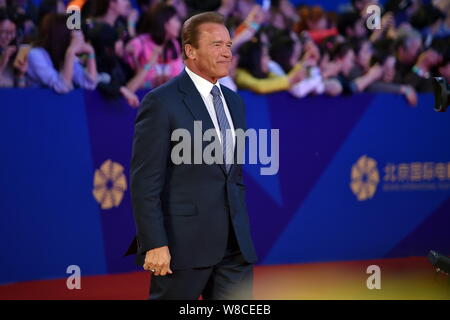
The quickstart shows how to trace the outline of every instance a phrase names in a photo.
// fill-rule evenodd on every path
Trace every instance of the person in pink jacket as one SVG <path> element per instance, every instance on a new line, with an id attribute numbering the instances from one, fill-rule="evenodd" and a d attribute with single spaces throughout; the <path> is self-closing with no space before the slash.
<path id="1" fill-rule="evenodd" d="M 175 8 L 163 3 L 159 3 L 146 12 L 144 19 L 140 28 L 140 35 L 135 38 L 128 43 L 125 50 L 125 59 L 135 71 L 135 75 L 127 86 L 133 92 L 141 88 L 154 88 L 177 76 L 184 68 L 181 52 L 181 47 L 178 40 L 181 24 Z"/>

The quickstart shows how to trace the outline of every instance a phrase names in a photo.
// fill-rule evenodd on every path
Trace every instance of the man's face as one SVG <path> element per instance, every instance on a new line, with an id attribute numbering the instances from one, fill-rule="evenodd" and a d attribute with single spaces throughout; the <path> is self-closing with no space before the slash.
<path id="1" fill-rule="evenodd" d="M 199 34 L 197 48 L 189 46 L 187 54 L 192 63 L 200 74 L 201 75 L 214 83 L 218 79 L 228 75 L 232 58 L 231 45 L 231 41 L 229 33 L 226 27 L 220 24 L 214 23 L 205 23 L 200 25 L 198 30 Z"/>

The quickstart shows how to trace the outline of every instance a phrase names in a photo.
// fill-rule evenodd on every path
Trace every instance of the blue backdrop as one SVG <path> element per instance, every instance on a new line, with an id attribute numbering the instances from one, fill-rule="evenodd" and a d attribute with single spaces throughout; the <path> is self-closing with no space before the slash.
<path id="1" fill-rule="evenodd" d="M 425 255 L 432 249 L 450 254 L 450 113 L 434 113 L 432 95 L 420 95 L 418 108 L 410 108 L 401 96 L 360 94 L 352 97 L 331 98 L 318 96 L 298 100 L 285 93 L 261 96 L 246 92 L 240 92 L 247 105 L 248 126 L 254 128 L 276 128 L 280 130 L 280 168 L 277 175 L 261 177 L 258 165 L 246 165 L 247 200 L 254 238 L 261 264 L 273 264 L 348 260 Z M 129 169 L 135 110 L 127 106 L 123 100 L 107 101 L 97 93 L 77 90 L 65 95 L 58 95 L 48 90 L 35 89 L 15 90 L 0 90 L 1 115 L 0 120 L 0 195 L 0 283 L 66 277 L 66 267 L 74 264 L 80 266 L 83 275 L 112 273 L 139 270 L 134 264 L 133 257 L 122 257 L 135 233 L 129 191 Z"/>

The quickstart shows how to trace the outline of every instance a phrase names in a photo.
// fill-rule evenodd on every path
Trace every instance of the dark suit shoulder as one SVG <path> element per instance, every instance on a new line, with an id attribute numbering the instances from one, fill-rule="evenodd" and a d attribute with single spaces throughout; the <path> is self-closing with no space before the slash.
<path id="1" fill-rule="evenodd" d="M 235 98 L 239 97 L 239 94 L 238 94 L 232 90 L 230 89 L 226 86 L 222 84 L 220 84 L 220 87 L 223 93 L 226 94 L 227 94 L 234 97 Z"/>
<path id="2" fill-rule="evenodd" d="M 230 97 L 236 102 L 234 103 L 240 104 L 243 109 L 245 109 L 245 104 L 241 96 L 236 92 L 221 84 L 221 89 L 224 95 Z"/>
<path id="3" fill-rule="evenodd" d="M 178 77 L 176 77 L 163 84 L 152 90 L 146 94 L 146 97 L 149 96 L 157 99 L 158 100 L 170 97 L 176 92 L 178 92 L 177 85 L 178 81 Z"/>

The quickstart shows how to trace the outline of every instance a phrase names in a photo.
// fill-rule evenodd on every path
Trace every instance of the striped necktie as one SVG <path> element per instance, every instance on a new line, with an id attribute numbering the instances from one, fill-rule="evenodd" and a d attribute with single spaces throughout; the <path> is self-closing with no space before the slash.
<path id="1" fill-rule="evenodd" d="M 211 91 L 211 95 L 213 96 L 213 102 L 216 114 L 217 119 L 219 124 L 222 142 L 222 149 L 223 153 L 226 172 L 228 174 L 231 167 L 232 162 L 233 158 L 233 144 L 230 125 L 226 116 L 225 110 L 222 102 L 221 95 L 219 88 L 215 85 L 214 85 Z M 230 132 L 229 133 L 229 139 L 227 139 L 226 131 Z"/>

